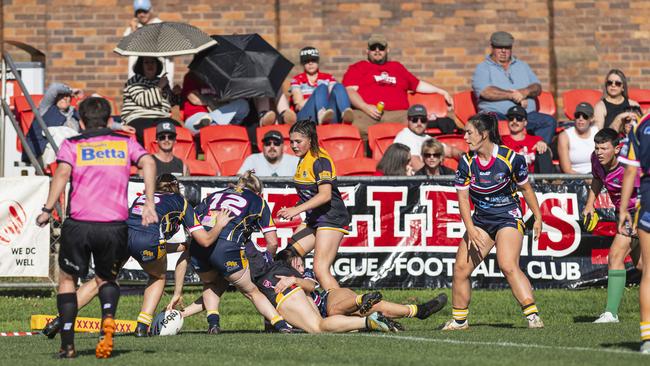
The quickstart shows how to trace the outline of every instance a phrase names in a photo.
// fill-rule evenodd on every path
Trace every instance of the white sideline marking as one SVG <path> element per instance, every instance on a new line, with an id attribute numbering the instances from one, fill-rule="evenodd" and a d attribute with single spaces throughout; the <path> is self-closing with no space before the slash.
<path id="1" fill-rule="evenodd" d="M 555 346 L 507 342 L 468 341 L 464 340 L 444 339 L 431 338 L 408 336 L 389 335 L 355 334 L 359 336 L 381 338 L 389 338 L 401 340 L 451 344 L 460 345 L 498 346 L 501 347 L 514 347 L 529 348 L 572 351 L 597 352 L 625 354 L 632 354 L 643 355 L 639 352 L 629 350 L 617 349 L 597 348 L 579 347 Z"/>

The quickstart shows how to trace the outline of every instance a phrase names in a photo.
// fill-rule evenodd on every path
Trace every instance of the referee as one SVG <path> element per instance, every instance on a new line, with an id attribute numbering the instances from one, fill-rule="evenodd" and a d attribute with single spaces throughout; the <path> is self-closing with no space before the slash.
<path id="1" fill-rule="evenodd" d="M 119 297 L 119 288 L 115 280 L 119 270 L 117 260 L 127 244 L 128 229 L 125 221 L 128 217 L 127 192 L 131 164 L 135 163 L 143 171 L 146 199 L 142 216 L 144 226 L 158 221 L 153 198 L 156 171 L 154 161 L 135 140 L 114 133 L 107 128 L 111 111 L 110 104 L 103 98 L 91 97 L 84 100 L 79 106 L 80 122 L 84 132 L 63 142 L 57 156 L 58 167 L 53 177 L 47 200 L 36 220 L 37 225 L 43 226 L 48 223 L 55 203 L 64 191 L 67 181 L 71 180 L 69 195 L 68 217 L 63 223 L 59 256 L 60 268 L 57 301 L 57 307 L 62 321 L 60 358 L 72 358 L 76 356 L 74 345 L 74 327 L 77 309 L 76 285 L 78 278 L 88 275 L 90 255 L 93 257 L 102 315 L 101 333 L 96 349 L 96 358 L 109 358 L 113 348 L 114 318 Z"/>

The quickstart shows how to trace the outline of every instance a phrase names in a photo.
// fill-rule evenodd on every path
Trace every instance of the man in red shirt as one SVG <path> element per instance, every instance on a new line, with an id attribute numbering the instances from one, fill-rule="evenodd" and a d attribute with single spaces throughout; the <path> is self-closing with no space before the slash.
<path id="1" fill-rule="evenodd" d="M 406 121 L 406 116 L 409 105 L 407 92 L 412 91 L 422 93 L 437 93 L 443 95 L 449 107 L 453 108 L 453 101 L 449 93 L 427 82 L 418 79 L 400 63 L 396 61 L 388 61 L 389 48 L 386 38 L 381 35 L 372 35 L 368 41 L 367 59 L 350 65 L 343 78 L 343 83 L 347 90 L 352 105 L 354 109 L 354 123 L 360 130 L 363 139 L 366 139 L 368 127 L 374 124 L 384 122 L 399 122 Z"/>
<path id="2" fill-rule="evenodd" d="M 502 136 L 501 138 L 503 144 L 525 158 L 530 172 L 539 173 L 553 173 L 553 170 L 549 147 L 541 137 L 527 134 L 526 125 L 527 127 L 527 113 L 525 109 L 518 105 L 509 108 L 506 114 L 510 135 Z"/>

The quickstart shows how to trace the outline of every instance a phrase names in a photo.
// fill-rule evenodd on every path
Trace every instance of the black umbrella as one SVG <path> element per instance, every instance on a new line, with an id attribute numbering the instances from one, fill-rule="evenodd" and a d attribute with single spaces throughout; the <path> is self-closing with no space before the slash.
<path id="1" fill-rule="evenodd" d="M 194 56 L 189 68 L 201 81 L 210 86 L 216 91 L 220 100 L 232 100 L 242 98 L 265 97 L 276 97 L 284 80 L 294 65 L 258 34 L 245 34 L 243 35 L 222 35 L 211 36 L 218 44 Z"/>

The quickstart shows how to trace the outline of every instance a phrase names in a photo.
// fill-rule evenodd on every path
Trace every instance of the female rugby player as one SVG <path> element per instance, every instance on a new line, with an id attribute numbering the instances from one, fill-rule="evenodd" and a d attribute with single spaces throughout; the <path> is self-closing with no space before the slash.
<path id="1" fill-rule="evenodd" d="M 444 330 L 468 329 L 468 309 L 471 295 L 470 276 L 473 271 L 484 259 L 495 244 L 499 267 L 507 280 L 528 321 L 528 328 L 542 328 L 543 324 L 534 301 L 531 284 L 518 265 L 522 246 L 524 226 L 519 199 L 516 192 L 517 187 L 522 192 L 528 206 L 534 215 L 535 221 L 533 226 L 534 240 L 538 239 L 542 228 L 541 213 L 536 197 L 528 181 L 528 173 L 525 159 L 500 143 L 497 117 L 492 114 L 478 114 L 471 118 L 466 126 L 464 138 L 469 146 L 470 153 L 463 156 L 459 163 L 455 180 L 461 217 L 466 228 L 466 233 L 458 248 L 453 272 L 452 287 L 452 318 L 443 326 Z M 472 216 L 470 212 L 470 198 L 476 210 Z"/>
<path id="2" fill-rule="evenodd" d="M 292 150 L 300 159 L 294 179 L 294 183 L 300 199 L 298 205 L 294 207 L 279 209 L 278 216 L 290 220 L 304 212 L 306 216 L 305 221 L 296 230 L 293 237 L 294 243 L 293 247 L 302 257 L 314 248 L 314 273 L 325 290 L 339 288 L 339 284 L 329 271 L 336 257 L 340 243 L 344 235 L 348 234 L 348 228 L 350 217 L 344 204 L 336 183 L 336 172 L 332 158 L 328 154 L 323 148 L 319 147 L 315 121 L 307 120 L 302 120 L 295 123 L 290 130 L 290 141 Z"/>

